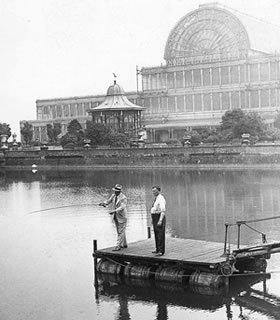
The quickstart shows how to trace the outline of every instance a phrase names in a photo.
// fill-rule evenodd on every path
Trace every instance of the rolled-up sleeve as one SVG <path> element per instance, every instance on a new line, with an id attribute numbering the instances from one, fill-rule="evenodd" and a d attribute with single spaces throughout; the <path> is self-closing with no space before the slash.
<path id="1" fill-rule="evenodd" d="M 158 204 L 160 212 L 165 212 L 166 210 L 166 202 L 163 196 L 161 196 L 159 200 L 159 206 Z"/>

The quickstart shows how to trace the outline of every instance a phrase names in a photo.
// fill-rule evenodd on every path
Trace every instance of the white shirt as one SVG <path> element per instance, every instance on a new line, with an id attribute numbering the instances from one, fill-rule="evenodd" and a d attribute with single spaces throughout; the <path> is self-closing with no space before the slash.
<path id="1" fill-rule="evenodd" d="M 156 198 L 151 209 L 151 214 L 159 213 L 164 212 L 165 212 L 166 208 L 166 201 L 162 194 L 159 194 Z"/>

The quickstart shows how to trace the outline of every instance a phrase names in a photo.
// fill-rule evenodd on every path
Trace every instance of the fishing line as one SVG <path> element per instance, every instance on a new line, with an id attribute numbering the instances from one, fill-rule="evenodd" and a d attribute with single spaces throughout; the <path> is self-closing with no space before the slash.
<path id="1" fill-rule="evenodd" d="M 28 215 L 41 212 L 49 211 L 59 209 L 74 207 L 76 207 L 99 206 L 99 204 L 91 203 L 87 203 L 89 204 L 78 204 L 66 205 L 54 207 L 43 209 L 32 211 L 25 214 L 26 215 Z M 136 209 L 131 211 L 143 211 L 144 213 L 144 210 L 140 209 Z M 102 207 L 101 205 L 100 207 Z"/>
<path id="2" fill-rule="evenodd" d="M 58 209 L 73 207 L 90 206 L 99 206 L 99 204 L 74 204 L 72 205 L 67 205 L 55 207 L 43 209 L 32 211 L 25 214 L 26 215 L 28 215 L 36 213 L 48 211 Z"/>
<path id="3" fill-rule="evenodd" d="M 44 212 L 50 211 L 58 209 L 62 209 L 74 207 L 82 207 L 99 206 L 99 204 L 97 204 L 91 203 L 93 204 L 87 203 L 89 204 L 77 204 L 60 206 L 37 210 L 26 213 L 23 217 L 27 215 Z M 132 212 L 130 215 L 129 213 L 128 221 L 132 219 L 133 220 L 147 220 L 147 217 L 144 216 L 138 213 L 133 214 Z M 103 215 L 93 216 L 91 213 L 90 217 L 96 219 L 107 219 L 108 217 L 108 215 Z M 143 214 L 145 214 L 144 211 Z"/>

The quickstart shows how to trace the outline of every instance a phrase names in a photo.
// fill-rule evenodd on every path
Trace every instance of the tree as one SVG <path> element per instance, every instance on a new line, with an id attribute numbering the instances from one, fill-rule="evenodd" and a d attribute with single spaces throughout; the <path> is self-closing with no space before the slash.
<path id="1" fill-rule="evenodd" d="M 264 135 L 264 134 L 267 129 L 265 124 L 263 120 L 259 114 L 255 112 L 250 112 L 244 115 L 246 116 L 242 119 L 241 119 L 239 123 L 235 124 L 232 131 L 233 131 L 233 136 L 236 138 L 240 138 L 242 134 L 247 133 L 248 133 L 253 137 L 259 138 L 260 136 Z"/>
<path id="2" fill-rule="evenodd" d="M 186 130 L 183 137 L 180 141 L 181 141 L 182 145 L 187 144 L 185 143 L 192 145 L 190 146 L 199 145 L 202 141 L 200 134 L 195 130 Z"/>
<path id="3" fill-rule="evenodd" d="M 55 143 L 56 145 L 58 141 L 58 137 L 61 132 L 61 124 L 59 123 L 54 123 L 54 125 L 48 124 L 47 125 L 47 133 L 50 143 Z"/>
<path id="4" fill-rule="evenodd" d="M 247 133 L 253 137 L 257 138 L 261 136 L 266 132 L 267 128 L 263 120 L 259 114 L 255 112 L 251 112 L 247 113 L 240 109 L 235 109 L 226 112 L 222 118 L 222 121 L 220 126 L 220 130 L 223 136 L 228 138 L 225 140 L 231 140 L 236 138 L 240 139 L 242 134 Z"/>
<path id="5" fill-rule="evenodd" d="M 108 126 L 103 124 L 98 123 L 94 123 L 91 121 L 87 121 L 86 126 L 85 134 L 86 138 L 91 140 L 91 145 L 94 146 L 103 145 L 107 145 L 117 147 L 124 147 L 128 146 L 130 141 L 131 137 L 128 133 L 121 132 L 117 132 L 113 130 Z"/>
<path id="6" fill-rule="evenodd" d="M 62 138 L 61 136 L 60 142 L 62 146 L 70 145 L 73 146 L 81 146 L 83 145 L 84 135 L 81 124 L 79 123 L 77 119 L 73 119 L 69 124 L 67 127 L 67 132 Z"/>
<path id="7" fill-rule="evenodd" d="M 82 132 L 83 133 L 82 127 L 78 120 L 76 119 L 72 119 L 74 120 L 71 120 L 67 127 L 67 132 L 71 134 L 73 134 L 77 136 Z"/>
<path id="8" fill-rule="evenodd" d="M 202 141 L 200 134 L 195 130 L 191 130 L 190 135 L 190 143 L 192 146 L 199 145 Z"/>
<path id="9" fill-rule="evenodd" d="M 61 137 L 60 142 L 63 147 L 65 147 L 74 148 L 74 147 L 79 145 L 78 139 L 76 135 L 70 134 L 68 131 L 66 134 Z"/>
<path id="10" fill-rule="evenodd" d="M 26 145 L 30 145 L 31 141 L 32 143 L 33 135 L 33 126 L 29 123 L 26 120 L 23 125 L 20 131 L 24 141 Z"/>
<path id="11" fill-rule="evenodd" d="M 280 140 L 280 130 L 277 128 L 269 128 L 264 134 L 264 135 L 260 137 L 261 140 L 270 141 Z"/>
<path id="12" fill-rule="evenodd" d="M 95 123 L 91 121 L 87 121 L 86 124 L 85 137 L 91 140 L 91 145 L 95 146 L 98 145 L 106 145 L 110 144 L 110 141 L 112 137 L 112 133 L 109 127 L 103 124 Z"/>
<path id="13" fill-rule="evenodd" d="M 222 117 L 222 121 L 220 126 L 220 130 L 223 131 L 228 130 L 232 131 L 235 126 L 236 125 L 240 123 L 240 121 L 244 119 L 245 118 L 245 114 L 243 110 L 239 109 L 232 109 L 234 110 L 229 110 L 225 112 L 225 113 Z"/>
<path id="14" fill-rule="evenodd" d="M 194 131 L 198 134 L 199 134 L 201 141 L 205 141 L 209 136 L 213 134 L 213 129 L 207 128 L 208 127 L 204 127 L 200 128 L 196 128 L 195 130 L 192 131 Z"/>
<path id="15" fill-rule="evenodd" d="M 7 138 L 8 140 L 11 135 L 11 129 L 9 124 L 5 123 L 0 123 L 0 135 L 7 135 Z"/>
<path id="16" fill-rule="evenodd" d="M 127 147 L 129 145 L 130 141 L 130 139 L 128 135 L 124 133 L 118 132 L 120 133 L 116 133 L 112 132 L 110 136 L 110 140 L 109 145 L 115 147 Z"/>

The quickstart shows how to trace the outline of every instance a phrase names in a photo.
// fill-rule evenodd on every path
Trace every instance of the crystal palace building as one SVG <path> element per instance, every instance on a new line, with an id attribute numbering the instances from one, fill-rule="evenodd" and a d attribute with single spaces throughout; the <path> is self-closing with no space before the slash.
<path id="1" fill-rule="evenodd" d="M 153 67 L 145 67 L 141 68 L 142 90 L 138 92 L 127 92 L 126 96 L 132 103 L 145 107 L 143 114 L 143 119 L 150 141 L 160 142 L 181 137 L 186 129 L 203 127 L 208 126 L 212 127 L 217 126 L 226 110 L 241 108 L 247 111 L 258 111 L 267 122 L 271 124 L 280 105 L 280 72 L 279 65 L 280 55 L 274 50 L 279 47 L 280 31 L 273 25 L 239 12 L 214 3 L 203 5 L 181 18 L 171 31 L 167 40 L 164 54 L 165 64 Z M 105 100 L 105 95 L 88 96 L 40 100 L 36 100 L 37 120 L 31 122 L 34 128 L 34 140 L 47 141 L 46 128 L 47 123 L 61 122 L 64 133 L 70 120 L 76 118 L 84 127 L 86 121 L 91 119 L 88 111 L 96 107 Z"/>

